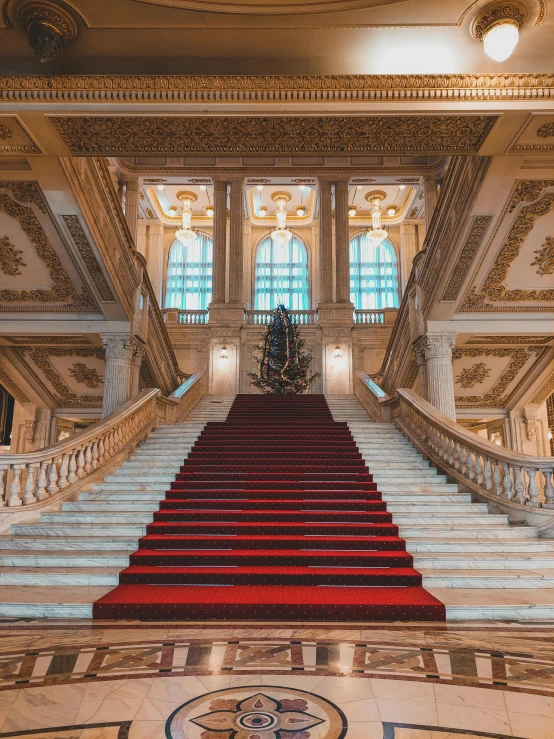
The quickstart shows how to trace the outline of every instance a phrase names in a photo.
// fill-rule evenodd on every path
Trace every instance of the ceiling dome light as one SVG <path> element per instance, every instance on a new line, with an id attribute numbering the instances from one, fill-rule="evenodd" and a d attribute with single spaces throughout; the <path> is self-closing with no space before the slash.
<path id="1" fill-rule="evenodd" d="M 297 216 L 301 217 L 305 216 L 307 211 L 305 206 L 301 205 L 300 205 L 296 207 L 296 212 Z"/>
<path id="2" fill-rule="evenodd" d="M 258 216 L 263 217 L 265 217 L 267 214 L 267 210 L 269 209 L 265 206 L 260 206 L 258 209 Z"/>
<path id="3" fill-rule="evenodd" d="M 357 212 L 357 207 L 352 205 L 352 206 L 349 207 L 348 212 L 348 216 L 351 217 L 355 217 Z"/>
<path id="4" fill-rule="evenodd" d="M 205 207 L 206 215 L 210 218 L 214 216 L 214 208 L 212 205 L 208 205 Z"/>
<path id="5" fill-rule="evenodd" d="M 401 184 L 400 186 L 399 184 L 399 190 L 404 190 L 406 186 L 406 185 Z"/>
<path id="6" fill-rule="evenodd" d="M 485 32 L 483 39 L 485 53 L 494 61 L 501 62 L 509 58 L 513 52 L 519 40 L 519 33 L 518 26 L 512 21 L 504 21 L 495 25 Z"/>
<path id="7" fill-rule="evenodd" d="M 264 186 L 264 185 L 257 185 L 257 190 L 261 192 L 262 190 L 263 192 Z"/>
<path id="8" fill-rule="evenodd" d="M 387 207 L 387 215 L 393 217 L 391 216 L 395 216 L 397 211 L 396 206 L 392 205 Z"/>
<path id="9" fill-rule="evenodd" d="M 158 192 L 159 191 L 163 191 L 164 189 L 164 185 L 162 184 L 161 184 L 157 185 Z"/>
<path id="10" fill-rule="evenodd" d="M 493 61 L 502 62 L 509 58 L 513 52 L 519 40 L 519 30 L 525 22 L 527 13 L 525 7 L 516 2 L 500 2 L 485 7 L 475 20 L 472 27 L 472 35 L 478 40 L 483 42 L 485 52 Z"/>

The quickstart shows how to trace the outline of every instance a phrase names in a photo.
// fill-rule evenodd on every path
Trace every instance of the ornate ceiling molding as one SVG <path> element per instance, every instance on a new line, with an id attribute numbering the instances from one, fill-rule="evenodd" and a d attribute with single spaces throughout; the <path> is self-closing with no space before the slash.
<path id="1" fill-rule="evenodd" d="M 534 404 L 538 404 L 540 405 L 545 402 L 550 395 L 554 393 L 554 374 L 552 374 L 541 388 L 533 397 L 531 401 Z"/>
<path id="2" fill-rule="evenodd" d="M 474 335 L 463 343 L 467 345 L 476 344 L 507 344 L 516 345 L 545 344 L 553 340 L 554 336 L 539 336 L 535 335 L 529 336 L 522 335 L 518 336 L 505 335 L 489 336 Z"/>
<path id="3" fill-rule="evenodd" d="M 37 216 L 29 205 L 36 205 L 44 213 L 46 209 L 37 183 L 20 183 L 0 182 L 0 188 L 8 191 L 0 194 L 0 211 L 18 220 L 21 228 L 33 244 L 37 255 L 46 266 L 52 280 L 52 287 L 45 289 L 0 289 L 0 311 L 9 312 L 14 311 L 14 303 L 64 303 L 61 309 L 69 311 L 87 309 L 97 309 L 87 289 L 83 286 L 79 292 L 59 258 Z M 30 305 L 23 309 L 34 312 L 38 307 Z M 27 205 L 21 205 L 22 198 L 26 201 Z M 59 311 L 61 306 L 55 306 Z M 26 266 L 21 262 L 20 267 Z"/>
<path id="4" fill-rule="evenodd" d="M 13 336 L 2 336 L 2 338 L 12 344 L 26 346 L 35 344 L 42 345 L 59 345 L 68 344 L 72 345 L 89 344 L 93 343 L 91 340 L 82 335 L 78 334 L 76 335 L 45 336 L 39 335 Z"/>
<path id="5" fill-rule="evenodd" d="M 26 403 L 30 402 L 29 398 L 22 392 L 13 380 L 5 371 L 3 368 L 0 368 L 0 384 L 20 403 Z"/>
<path id="6" fill-rule="evenodd" d="M 486 232 L 492 220 L 492 216 L 474 216 L 467 236 L 451 276 L 442 296 L 441 301 L 445 302 L 450 301 L 455 301 L 466 278 L 479 248 L 482 243 Z"/>
<path id="7" fill-rule="evenodd" d="M 478 358 L 485 357 L 510 358 L 510 362 L 507 367 L 496 381 L 490 391 L 482 395 L 456 395 L 456 405 L 462 407 L 503 407 L 511 400 L 521 387 L 528 373 L 524 373 L 517 384 L 509 394 L 504 394 L 511 383 L 517 378 L 521 371 L 531 359 L 534 363 L 538 361 L 550 351 L 549 347 L 541 347 L 531 346 L 526 348 L 454 348 L 452 355 L 453 361 L 466 357 Z M 475 366 L 471 370 L 477 367 L 473 374 L 463 376 L 462 380 L 481 382 L 480 376 L 484 379 L 482 368 Z M 461 387 L 472 387 L 471 383 Z"/>
<path id="8" fill-rule="evenodd" d="M 95 358 L 104 361 L 104 352 L 102 348 L 48 348 L 39 347 L 35 348 L 15 348 L 9 351 L 13 351 L 44 390 L 58 406 L 81 408 L 100 407 L 102 403 L 102 395 L 80 395 L 71 391 L 51 362 L 50 357 L 62 357 Z M 30 359 L 52 386 L 53 390 L 44 384 L 29 364 L 26 358 Z M 82 370 L 76 369 L 80 379 L 76 378 L 80 382 L 83 378 Z M 85 370 L 90 369 L 85 364 Z"/>
<path id="9" fill-rule="evenodd" d="M 275 117 L 249 116 L 96 117 L 88 116 L 53 117 L 51 120 L 72 154 L 79 156 L 118 156 L 144 154 L 233 154 L 363 154 L 466 154 L 478 152 L 498 118 L 494 115 L 430 115 L 426 116 L 282 116 Z"/>
<path id="10" fill-rule="evenodd" d="M 482 286 L 479 290 L 474 286 L 467 292 L 462 305 L 459 310 L 463 312 L 519 311 L 551 311 L 552 307 L 506 306 L 493 305 L 501 302 L 549 302 L 554 301 L 554 288 L 534 289 L 507 289 L 503 283 L 507 276 L 510 267 L 518 255 L 525 240 L 534 227 L 536 219 L 549 213 L 554 209 L 554 192 L 548 192 L 538 201 L 522 208 L 518 214 Z"/>
<path id="11" fill-rule="evenodd" d="M 254 103 L 300 101 L 329 103 L 347 101 L 388 101 L 413 103 L 445 100 L 472 103 L 501 99 L 503 104 L 525 100 L 534 101 L 554 97 L 554 74 L 499 74 L 421 75 L 344 75 L 292 76 L 277 75 L 251 76 L 117 75 L 6 75 L 0 76 L 0 100 L 17 103 L 27 100 L 34 102 L 87 103 L 128 102 L 141 103 L 164 102 L 223 103 L 250 102 Z"/>

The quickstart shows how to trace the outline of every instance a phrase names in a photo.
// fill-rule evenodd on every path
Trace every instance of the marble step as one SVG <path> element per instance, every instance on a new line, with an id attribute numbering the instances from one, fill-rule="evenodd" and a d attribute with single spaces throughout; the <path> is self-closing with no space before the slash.
<path id="1" fill-rule="evenodd" d="M 6 586 L 0 586 L 0 617 L 7 618 L 73 618 L 92 619 L 92 604 L 112 589 L 112 586 L 63 586 L 59 587 L 45 586 Z"/>
<path id="2" fill-rule="evenodd" d="M 153 501 L 136 501 L 119 502 L 110 500 L 98 502 L 68 502 L 62 504 L 62 512 L 88 512 L 93 511 L 105 513 L 118 512 L 150 512 L 159 510 L 159 502 L 161 498 Z"/>
<path id="3" fill-rule="evenodd" d="M 110 586 L 115 587 L 119 582 L 120 567 L 76 568 L 68 567 L 54 568 L 42 568 L 30 567 L 24 568 L 0 567 L 0 586 L 65 586 Z"/>
<path id="4" fill-rule="evenodd" d="M 179 452 L 175 453 L 169 453 L 166 451 L 161 450 L 157 451 L 150 451 L 139 454 L 134 454 L 128 459 L 132 463 L 140 463 L 141 467 L 144 464 L 152 463 L 157 465 L 165 463 L 169 465 L 180 465 L 184 459 L 188 456 L 188 451 L 184 453 Z"/>
<path id="5" fill-rule="evenodd" d="M 429 592 L 446 605 L 446 615 L 447 621 L 469 620 L 492 621 L 509 621 L 550 620 L 554 619 L 554 588 L 525 589 L 521 588 L 503 589 L 429 588 Z"/>
<path id="6" fill-rule="evenodd" d="M 385 481 L 410 477 L 417 480 L 422 479 L 431 479 L 442 482 L 446 482 L 446 476 L 438 474 L 436 468 L 424 468 L 404 467 L 384 469 L 378 469 L 374 466 L 370 465 L 370 470 L 376 480 L 379 478 Z"/>
<path id="7" fill-rule="evenodd" d="M 423 513 L 398 512 L 394 514 L 393 522 L 398 525 L 412 525 L 417 524 L 426 525 L 430 524 L 435 525 L 470 526 L 480 525 L 485 526 L 503 525 L 508 526 L 509 519 L 507 514 L 500 514 L 462 513 L 450 515 L 446 513 L 439 513 L 427 516 Z"/>
<path id="8" fill-rule="evenodd" d="M 43 524 L 39 523 L 31 524 L 13 524 L 12 531 L 15 535 L 28 536 L 65 537 L 77 536 L 104 537 L 108 532 L 113 541 L 115 537 L 134 537 L 136 546 L 136 540 L 146 534 L 146 525 L 128 524 L 122 523 L 114 524 L 108 527 L 104 524 L 95 524 L 79 525 L 74 522 L 70 524 L 58 523 L 60 524 Z"/>
<path id="9" fill-rule="evenodd" d="M 33 551 L 22 551 L 17 549 L 5 550 L 0 549 L 0 567 L 18 567 L 27 568 L 32 566 L 39 569 L 48 568 L 62 568 L 66 567 L 77 568 L 82 567 L 89 568 L 104 567 L 123 568 L 128 567 L 131 551 L 95 551 L 91 553 L 76 551 L 66 551 L 58 549 L 49 551 L 47 558 L 41 552 Z"/>
<path id="10" fill-rule="evenodd" d="M 429 462 L 423 459 L 407 460 L 394 458 L 389 460 L 385 460 L 377 458 L 368 465 L 370 467 L 370 471 L 377 472 L 398 471 L 399 473 L 407 470 L 411 470 L 415 472 L 421 470 L 426 470 L 430 469 Z"/>
<path id="11" fill-rule="evenodd" d="M 65 513 L 61 512 L 49 513 L 45 513 L 41 515 L 41 523 L 64 524 L 112 524 L 116 525 L 123 524 L 147 524 L 153 521 L 151 513 L 146 514 L 140 513 L 121 513 L 97 510 L 93 513 Z"/>
<path id="12" fill-rule="evenodd" d="M 434 554 L 439 553 L 448 555 L 457 553 L 461 555 L 469 553 L 489 553 L 508 554 L 512 553 L 526 555 L 531 553 L 554 552 L 554 541 L 538 539 L 531 537 L 513 538 L 503 537 L 500 533 L 498 537 L 485 539 L 474 537 L 462 538 L 458 536 L 454 538 L 450 537 L 447 541 L 430 537 L 423 539 L 406 536 L 407 548 L 410 553 L 418 556 L 424 553 Z M 515 531 L 521 531 L 518 527 Z"/>
<path id="13" fill-rule="evenodd" d="M 430 502 L 416 503 L 412 501 L 408 502 L 400 502 L 387 500 L 387 511 L 393 513 L 421 514 L 430 513 L 436 513 L 449 515 L 460 513 L 469 515 L 478 513 L 488 516 L 488 508 L 486 504 L 481 504 L 469 503 L 463 504 L 449 503 L 448 505 Z M 395 515 L 394 520 L 398 520 Z"/>
<path id="14" fill-rule="evenodd" d="M 397 482 L 393 483 L 385 482 L 377 484 L 380 492 L 458 492 L 458 485 L 446 483 L 436 482 L 433 480 L 421 484 L 417 483 Z"/>
<path id="15" fill-rule="evenodd" d="M 117 552 L 121 551 L 134 552 L 137 548 L 137 536 L 126 536 L 104 538 L 100 535 L 96 536 L 72 536 L 66 531 L 67 539 L 62 536 L 26 536 L 22 535 L 9 537 L 0 537 L 0 554 L 5 550 L 29 551 L 34 552 L 52 551 L 77 552 L 85 551 L 106 552 Z M 104 535 L 106 530 L 104 527 Z"/>
<path id="16" fill-rule="evenodd" d="M 446 570 L 426 570 L 419 567 L 418 571 L 423 575 L 423 587 L 428 588 L 472 588 L 507 589 L 512 588 L 525 589 L 554 588 L 554 570 L 545 569 L 538 572 L 531 570 L 494 570 L 490 571 L 482 570 L 461 570 L 453 572 Z"/>
<path id="17" fill-rule="evenodd" d="M 143 481 L 139 482 L 129 482 L 125 483 L 121 482 L 105 482 L 94 484 L 94 491 L 107 491 L 122 492 L 127 491 L 131 492 L 144 491 L 149 491 L 153 492 L 157 491 L 161 491 L 165 492 L 169 487 L 168 482 L 163 481 L 151 482 L 146 483 Z M 174 480 L 175 476 L 174 475 L 170 477 L 170 481 Z"/>
<path id="18" fill-rule="evenodd" d="M 114 473 L 107 475 L 102 485 L 111 482 L 124 484 L 131 483 L 151 483 L 162 482 L 166 483 L 175 479 L 175 474 L 179 471 L 179 467 L 173 472 L 166 469 L 164 473 L 151 473 L 148 471 L 144 471 L 133 474 L 126 470 L 122 469 L 118 470 Z"/>
<path id="19" fill-rule="evenodd" d="M 441 553 L 439 557 L 434 553 L 419 552 L 414 557 L 414 567 L 420 571 L 425 570 L 429 576 L 435 569 L 442 570 L 526 570 L 549 569 L 554 571 L 554 549 L 550 552 L 523 552 L 515 553 L 503 551 L 496 552 L 484 551 L 449 553 Z"/>
<path id="20" fill-rule="evenodd" d="M 158 491 L 152 492 L 112 492 L 91 491 L 87 492 L 83 492 L 79 494 L 79 502 L 92 501 L 98 501 L 110 503 L 113 502 L 134 501 L 139 502 L 159 502 L 165 498 L 165 492 Z"/>
<path id="21" fill-rule="evenodd" d="M 473 524 L 427 524 L 420 526 L 405 524 L 399 526 L 399 535 L 407 541 L 414 539 L 445 539 L 451 542 L 458 540 L 469 539 L 523 539 L 536 537 L 536 529 L 532 527 L 510 527 L 506 525 L 487 525 L 480 527 Z M 406 547 L 410 553 L 414 552 L 410 545 Z"/>
<path id="22" fill-rule="evenodd" d="M 444 505 L 443 511 L 447 509 L 451 503 L 471 503 L 471 493 L 453 493 L 401 492 L 387 492 L 382 494 L 383 501 L 392 503 L 401 502 L 416 503 L 418 504 L 428 502 Z"/>

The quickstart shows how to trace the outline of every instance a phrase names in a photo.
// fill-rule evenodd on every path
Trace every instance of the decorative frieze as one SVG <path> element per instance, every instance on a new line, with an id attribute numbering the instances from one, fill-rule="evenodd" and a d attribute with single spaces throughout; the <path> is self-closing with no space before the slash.
<path id="1" fill-rule="evenodd" d="M 103 302 L 114 302 L 115 299 L 113 295 L 82 226 L 78 216 L 76 215 L 62 215 L 61 217 L 85 265 Z"/>
<path id="2" fill-rule="evenodd" d="M 467 236 L 453 271 L 441 299 L 443 301 L 453 301 L 457 298 L 463 283 L 467 276 L 479 248 L 492 219 L 492 216 L 474 216 Z"/>
<path id="3" fill-rule="evenodd" d="M 22 403 L 26 403 L 30 402 L 29 398 L 22 392 L 10 376 L 6 373 L 4 369 L 0 368 L 0 383 L 18 402 Z"/>

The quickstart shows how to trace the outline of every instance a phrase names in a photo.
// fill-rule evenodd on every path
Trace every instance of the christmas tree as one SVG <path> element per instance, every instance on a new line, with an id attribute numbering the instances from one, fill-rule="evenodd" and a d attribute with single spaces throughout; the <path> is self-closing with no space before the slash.
<path id="1" fill-rule="evenodd" d="M 255 357 L 258 369 L 257 373 L 248 373 L 253 385 L 266 394 L 303 394 L 307 393 L 313 381 L 320 373 L 310 374 L 311 357 L 303 351 L 305 341 L 300 338 L 299 327 L 291 318 L 283 305 L 279 305 L 273 312 L 266 330 L 261 336 L 261 342 L 258 347 L 259 355 Z"/>

